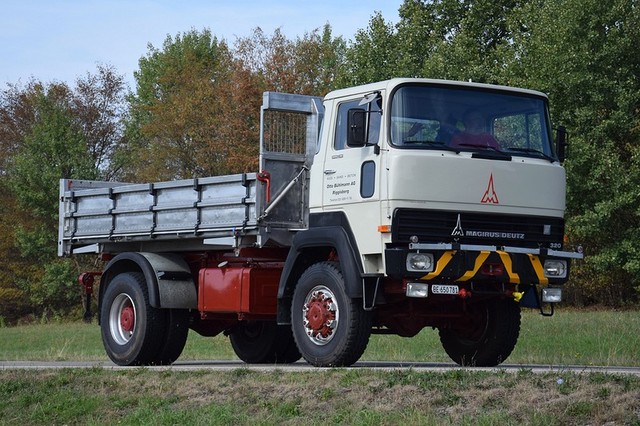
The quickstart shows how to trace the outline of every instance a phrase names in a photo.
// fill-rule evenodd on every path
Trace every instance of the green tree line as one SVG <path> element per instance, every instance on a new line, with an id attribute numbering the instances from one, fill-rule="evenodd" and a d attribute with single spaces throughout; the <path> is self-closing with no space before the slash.
<path id="1" fill-rule="evenodd" d="M 96 70 L 78 78 L 74 84 L 31 80 L 24 84 L 9 84 L 0 91 L 0 296 L 0 320 L 11 322 L 26 316 L 79 315 L 83 298 L 76 277 L 79 270 L 93 269 L 86 259 L 61 259 L 56 256 L 58 219 L 57 200 L 59 178 L 116 180 L 134 182 L 187 178 L 257 170 L 261 94 L 265 89 L 322 96 L 333 89 L 395 77 L 427 77 L 511 85 L 539 90 L 549 94 L 553 123 L 566 126 L 571 132 L 570 158 L 565 163 L 568 175 L 567 222 L 568 246 L 582 244 L 588 257 L 574 265 L 573 278 L 569 286 L 569 302 L 578 306 L 598 304 L 617 307 L 638 304 L 640 254 L 640 188 L 640 59 L 635 44 L 640 38 L 640 14 L 637 0 L 404 0 L 396 24 L 374 12 L 366 28 L 359 29 L 351 41 L 333 33 L 329 24 L 292 39 L 277 30 L 268 35 L 258 28 L 231 43 L 217 37 L 210 29 L 192 29 L 166 38 L 162 46 L 149 46 L 134 74 L 135 87 L 128 88 L 119 72 L 109 65 L 98 65 Z"/>

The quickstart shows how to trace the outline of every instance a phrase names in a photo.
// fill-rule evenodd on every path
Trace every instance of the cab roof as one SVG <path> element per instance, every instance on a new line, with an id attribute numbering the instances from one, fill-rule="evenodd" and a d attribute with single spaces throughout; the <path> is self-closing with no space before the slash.
<path id="1" fill-rule="evenodd" d="M 524 94 L 526 95 L 540 97 L 547 99 L 547 95 L 538 91 L 508 86 L 449 80 L 418 78 L 394 78 L 388 80 L 331 91 L 325 96 L 325 100 L 344 97 L 352 95 L 384 90 L 390 91 L 398 86 L 406 84 L 425 84 L 435 86 L 451 86 L 459 88 L 471 88 Z"/>

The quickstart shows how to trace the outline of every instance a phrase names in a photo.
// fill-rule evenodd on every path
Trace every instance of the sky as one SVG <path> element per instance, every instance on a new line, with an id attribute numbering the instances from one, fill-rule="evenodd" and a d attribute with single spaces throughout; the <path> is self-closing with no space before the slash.
<path id="1" fill-rule="evenodd" d="M 138 68 L 138 60 L 148 52 L 148 43 L 160 49 L 167 36 L 207 28 L 219 39 L 225 39 L 231 46 L 238 37 L 250 36 L 252 30 L 259 26 L 268 36 L 278 27 L 290 40 L 330 23 L 334 36 L 342 36 L 347 40 L 353 40 L 358 29 L 366 29 L 371 18 L 378 10 L 386 20 L 396 24 L 401 0 L 314 0 L 83 0 L 3 0 L 0 9 L 0 90 L 8 84 L 26 84 L 32 77 L 43 82 L 57 81 L 72 84 L 77 78 L 96 71 L 96 64 L 111 64 L 133 89 L 133 74 Z"/>

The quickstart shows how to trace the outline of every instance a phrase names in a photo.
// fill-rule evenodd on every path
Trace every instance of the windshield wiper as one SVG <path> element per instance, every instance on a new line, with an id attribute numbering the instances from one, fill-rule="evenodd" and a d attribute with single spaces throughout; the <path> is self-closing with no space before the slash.
<path id="1" fill-rule="evenodd" d="M 513 157 L 500 149 L 493 146 L 483 144 L 465 143 L 461 143 L 457 145 L 460 147 L 464 147 L 479 148 L 480 150 L 476 151 L 472 154 L 472 158 L 477 158 L 493 160 L 497 160 L 510 161 Z"/>
<path id="2" fill-rule="evenodd" d="M 500 153 L 503 153 L 503 151 L 493 146 L 483 144 L 465 143 L 461 143 L 457 146 L 469 147 L 493 150 Z"/>
<path id="3" fill-rule="evenodd" d="M 552 157 L 539 150 L 531 148 L 509 147 L 508 150 L 511 151 L 521 152 L 531 154 L 535 154 L 547 160 L 552 163 L 556 160 Z"/>
<path id="4" fill-rule="evenodd" d="M 444 142 L 440 142 L 431 140 L 404 140 L 403 143 L 405 146 L 416 145 L 426 145 L 430 147 L 435 147 L 439 149 L 460 153 L 460 149 L 446 145 Z"/>

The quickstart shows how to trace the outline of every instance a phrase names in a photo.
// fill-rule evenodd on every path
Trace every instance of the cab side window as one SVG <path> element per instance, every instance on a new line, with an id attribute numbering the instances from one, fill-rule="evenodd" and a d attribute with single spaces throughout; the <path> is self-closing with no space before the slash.
<path id="1" fill-rule="evenodd" d="M 348 127 L 347 122 L 349 109 L 357 108 L 366 109 L 369 113 L 367 114 L 369 127 L 368 140 L 368 144 L 377 144 L 379 141 L 381 118 L 380 109 L 376 102 L 372 102 L 367 105 L 359 106 L 360 99 L 353 100 L 341 103 L 338 107 L 338 114 L 335 132 L 334 146 L 335 150 L 347 149 L 347 133 Z"/>

